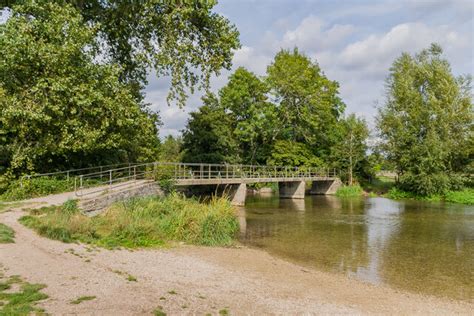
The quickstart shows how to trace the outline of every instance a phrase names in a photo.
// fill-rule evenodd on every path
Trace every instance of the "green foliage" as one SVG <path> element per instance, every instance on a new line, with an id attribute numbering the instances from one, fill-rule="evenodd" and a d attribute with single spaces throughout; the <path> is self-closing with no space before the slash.
<path id="1" fill-rule="evenodd" d="M 320 167 L 324 166 L 323 161 L 314 155 L 308 145 L 301 143 L 290 141 L 280 140 L 276 141 L 272 149 L 271 156 L 268 161 L 270 165 L 287 166 L 298 166 Z"/>
<path id="2" fill-rule="evenodd" d="M 463 77 L 455 78 L 452 73 L 448 61 L 442 58 L 442 48 L 433 43 L 430 48 L 414 56 L 405 53 L 393 62 L 387 82 L 387 99 L 385 105 L 380 109 L 377 121 L 378 128 L 383 141 L 382 148 L 400 175 L 400 188 L 420 196 L 443 195 L 448 191 L 460 187 L 459 178 L 454 174 L 466 172 L 468 164 L 474 155 L 472 131 L 473 114 L 470 78 Z"/>
<path id="3" fill-rule="evenodd" d="M 191 117 L 188 121 L 186 128 L 183 134 L 183 140 L 185 151 L 183 158 L 184 162 L 227 163 L 237 163 L 240 159 L 238 156 L 238 145 L 237 140 L 233 137 L 232 120 L 218 104 L 217 97 L 210 95 L 203 99 L 205 105 L 200 107 L 198 111 L 191 113 Z"/>
<path id="4" fill-rule="evenodd" d="M 234 50 L 240 46 L 236 28 L 223 16 L 211 11 L 217 1 L 101 1 L 97 0 L 87 1 L 67 1 L 76 15 L 80 16 L 84 23 L 96 31 L 95 38 L 104 44 L 96 47 L 98 55 L 118 65 L 121 69 L 120 80 L 132 88 L 136 98 L 141 99 L 140 89 L 147 81 L 147 74 L 150 68 L 154 68 L 158 76 L 170 77 L 171 83 L 168 100 L 177 99 L 179 105 L 184 105 L 186 98 L 186 88 L 193 92 L 195 87 L 208 89 L 211 74 L 218 74 L 221 68 L 230 68 Z M 66 6 L 64 1 L 18 1 L 6 1 L 8 7 L 18 10 L 17 4 L 28 3 L 56 3 L 62 6 Z M 37 19 L 42 17 L 42 13 L 29 6 L 24 9 Z M 83 26 L 76 29 L 79 31 L 84 30 Z M 6 6 L 4 1 L 0 8 Z M 63 33 L 57 32 L 58 37 Z"/>
<path id="5" fill-rule="evenodd" d="M 274 62 L 267 67 L 267 76 L 261 79 L 241 66 L 230 76 L 227 85 L 220 90 L 217 97 L 211 96 L 204 99 L 204 106 L 197 112 L 192 113 L 184 132 L 184 161 L 189 162 L 241 163 L 246 164 L 275 164 L 295 166 L 320 166 L 328 163 L 332 147 L 344 137 L 339 134 L 339 121 L 345 107 L 338 95 L 338 84 L 325 76 L 317 64 L 296 50 L 292 51 L 281 50 L 275 57 Z"/>
<path id="6" fill-rule="evenodd" d="M 474 205 L 474 189 L 470 188 L 459 191 L 448 191 L 445 196 L 444 200 L 448 202 L 457 203 L 463 204 Z"/>
<path id="7" fill-rule="evenodd" d="M 36 197 L 65 192 L 69 192 L 74 190 L 74 178 L 66 179 L 60 179 L 53 177 L 37 177 L 35 178 L 20 180 L 15 180 L 11 182 L 6 191 L 0 194 L 0 200 L 11 201 L 28 199 Z M 95 179 L 88 179 L 83 185 L 92 186 L 100 184 L 100 181 Z"/>
<path id="8" fill-rule="evenodd" d="M 18 276 L 11 276 L 8 280 L 0 282 L 0 301 L 5 304 L 0 305 L 0 315 L 21 315 L 40 314 L 44 312 L 44 310 L 35 306 L 37 302 L 49 298 L 46 294 L 39 292 L 47 286 L 40 284 L 32 284 L 23 282 Z M 17 291 L 11 291 L 11 287 L 14 284 L 19 284 L 21 288 Z"/>
<path id="9" fill-rule="evenodd" d="M 159 118 L 137 101 L 129 85 L 120 82 L 121 70 L 118 65 L 97 63 L 97 29 L 88 25 L 81 15 L 70 5 L 51 2 L 28 2 L 14 7 L 6 23 L 0 25 L 0 50 L 3 54 L 0 66 L 0 146 L 3 154 L 1 164 L 16 174 L 28 170 L 42 171 L 56 169 L 62 166 L 77 167 L 100 162 L 139 161 L 155 156 L 158 144 L 156 124 Z"/>
<path id="10" fill-rule="evenodd" d="M 4 193 L 0 195 L 0 199 L 9 201 L 26 199 L 57 193 L 70 191 L 74 190 L 74 184 L 73 180 L 58 179 L 51 177 L 39 177 L 26 180 L 16 180 L 12 182 L 8 188 Z"/>
<path id="11" fill-rule="evenodd" d="M 154 197 L 127 200 L 122 203 L 116 203 L 102 214 L 91 218 L 76 212 L 67 211 L 69 206 L 43 208 L 40 212 L 32 213 L 19 219 L 25 226 L 35 229 L 40 235 L 65 242 L 81 241 L 91 243 L 109 248 L 120 247 L 134 248 L 160 246 L 169 241 L 183 241 L 190 244 L 209 245 L 230 245 L 238 229 L 238 223 L 233 209 L 227 200 L 214 198 L 206 204 L 200 203 L 193 199 L 187 199 L 177 194 L 172 194 L 164 198 Z"/>
<path id="12" fill-rule="evenodd" d="M 0 244 L 5 243 L 14 243 L 14 239 L 15 233 L 13 229 L 6 225 L 2 223 L 0 223 Z"/>
<path id="13" fill-rule="evenodd" d="M 366 141 L 369 135 L 368 127 L 364 119 L 358 118 L 353 114 L 352 114 L 340 122 L 339 127 L 340 133 L 340 140 L 332 148 L 332 160 L 340 170 L 347 170 L 347 178 L 349 185 L 353 185 L 353 173 L 356 168 L 361 168 L 366 158 L 367 145 Z"/>
<path id="14" fill-rule="evenodd" d="M 337 135 L 334 131 L 339 117 L 344 111 L 345 106 L 338 95 L 338 83 L 330 80 L 325 76 L 317 63 L 313 62 L 306 56 L 302 54 L 296 48 L 292 51 L 282 50 L 276 54 L 274 61 L 267 67 L 267 80 L 278 107 L 278 119 L 281 125 L 281 137 L 285 140 L 302 142 L 315 147 L 318 155 L 328 155 L 330 147 L 334 142 Z"/>
<path id="15" fill-rule="evenodd" d="M 220 105 L 231 119 L 231 128 L 233 131 L 233 136 L 239 144 L 239 154 L 242 163 L 247 164 L 265 163 L 267 157 L 276 133 L 278 133 L 278 126 L 276 118 L 276 108 L 274 104 L 268 101 L 267 95 L 269 91 L 267 85 L 254 74 L 240 66 L 229 78 L 228 84 L 219 91 Z"/>
<path id="16" fill-rule="evenodd" d="M 350 197 L 358 197 L 362 196 L 363 192 L 363 189 L 358 185 L 352 185 L 348 186 L 343 186 L 338 189 L 336 193 L 336 196 L 341 197 L 345 197 L 343 198 Z"/>
<path id="17" fill-rule="evenodd" d="M 183 142 L 181 137 L 173 137 L 172 135 L 168 135 L 160 146 L 160 151 L 158 160 L 165 162 L 180 162 L 182 159 Z"/>

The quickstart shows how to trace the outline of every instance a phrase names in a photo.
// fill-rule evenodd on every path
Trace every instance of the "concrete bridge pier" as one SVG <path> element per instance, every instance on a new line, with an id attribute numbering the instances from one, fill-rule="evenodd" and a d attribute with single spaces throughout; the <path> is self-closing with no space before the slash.
<path id="1" fill-rule="evenodd" d="M 242 183 L 238 184 L 232 184 L 227 186 L 225 190 L 225 194 L 227 194 L 231 200 L 231 204 L 235 206 L 241 206 L 245 205 L 245 204 L 247 189 L 246 183 Z"/>
<path id="2" fill-rule="evenodd" d="M 304 199 L 305 195 L 305 181 L 291 181 L 287 182 L 279 182 L 278 187 L 279 185 L 279 194 L 280 198 L 300 199 Z"/>
<path id="3" fill-rule="evenodd" d="M 338 178 L 334 179 L 313 181 L 312 184 L 311 191 L 310 189 L 310 194 L 315 195 L 331 195 L 335 194 L 338 189 L 342 184 L 341 180 Z"/>

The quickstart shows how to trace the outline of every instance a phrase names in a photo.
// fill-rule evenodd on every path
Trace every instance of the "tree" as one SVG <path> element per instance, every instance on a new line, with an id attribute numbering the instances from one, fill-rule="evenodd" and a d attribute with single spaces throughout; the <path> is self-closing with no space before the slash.
<path id="1" fill-rule="evenodd" d="M 293 141 L 279 140 L 275 142 L 275 143 L 272 149 L 271 155 L 268 160 L 268 164 L 273 165 L 279 166 L 310 167 L 324 167 L 324 162 L 319 158 L 314 155 L 311 149 L 307 144 L 295 142 Z"/>
<path id="2" fill-rule="evenodd" d="M 232 123 L 231 117 L 225 113 L 224 109 L 220 107 L 217 97 L 211 94 L 203 98 L 204 105 L 200 107 L 198 111 L 191 113 L 185 130 L 183 133 L 183 145 L 184 149 L 183 162 L 222 163 L 239 163 L 240 160 L 238 148 L 238 144 L 233 136 Z"/>
<path id="3" fill-rule="evenodd" d="M 347 170 L 348 176 L 348 181 L 349 185 L 353 185 L 353 173 L 355 169 L 360 167 L 360 165 L 366 157 L 367 148 L 366 141 L 369 135 L 369 132 L 366 123 L 363 119 L 356 117 L 353 113 L 340 122 L 340 132 L 341 139 L 332 149 L 332 154 L 333 160 L 338 162 L 337 166 L 343 170 Z"/>
<path id="4" fill-rule="evenodd" d="M 265 163 L 270 150 L 278 130 L 275 105 L 268 101 L 267 94 L 269 89 L 266 84 L 259 79 L 256 75 L 242 67 L 240 67 L 230 76 L 227 84 L 219 91 L 220 105 L 231 118 L 233 133 L 236 140 L 239 144 L 242 160 L 242 162 L 248 164 Z"/>
<path id="5" fill-rule="evenodd" d="M 180 162 L 182 159 L 183 142 L 181 137 L 173 137 L 172 135 L 168 135 L 160 146 L 159 160 L 165 162 Z"/>
<path id="6" fill-rule="evenodd" d="M 186 89 L 209 88 L 209 79 L 212 74 L 218 74 L 221 68 L 230 68 L 234 49 L 239 48 L 238 31 L 225 17 L 211 11 L 218 1 L 212 0 L 178 1 L 163 1 L 149 0 L 145 1 L 95 0 L 86 1 L 82 0 L 29 1 L 17 0 L 3 2 L 0 9 L 7 8 L 14 9 L 21 4 L 22 10 L 35 18 L 41 18 L 41 12 L 37 10 L 38 6 L 53 2 L 63 6 L 66 2 L 81 15 L 85 24 L 97 30 L 96 37 L 102 45 L 98 47 L 101 57 L 120 66 L 120 78 L 123 83 L 129 84 L 138 100 L 143 99 L 139 91 L 146 83 L 147 72 L 154 67 L 158 76 L 170 77 L 171 84 L 167 102 L 176 99 L 179 105 L 184 106 L 186 99 Z"/>
<path id="7" fill-rule="evenodd" d="M 267 80 L 278 109 L 278 118 L 282 125 L 280 137 L 282 139 L 310 144 L 315 153 L 320 157 L 327 157 L 330 148 L 336 140 L 335 126 L 345 107 L 338 94 L 338 83 L 330 80 L 324 75 L 318 64 L 313 62 L 306 56 L 302 54 L 296 48 L 291 52 L 283 49 L 275 56 L 274 60 L 267 68 Z"/>
<path id="8" fill-rule="evenodd" d="M 157 133 L 158 116 L 139 104 L 129 86 L 119 81 L 120 71 L 118 65 L 97 63 L 96 59 L 96 33 L 71 6 L 52 3 L 35 2 L 24 6 L 15 6 L 8 21 L 0 26 L 0 49 L 2 56 L 0 63 L 0 131 L 1 165 L 7 166 L 9 170 L 17 174 L 24 171 L 44 171 L 63 167 L 74 168 L 92 164 L 125 161 L 144 161 L 156 155 L 158 142 Z M 34 18 L 29 14 L 33 12 Z"/>
<path id="9" fill-rule="evenodd" d="M 422 195 L 441 194 L 460 184 L 455 173 L 462 173 L 469 161 L 473 157 L 472 134 L 473 115 L 470 77 L 454 77 L 448 61 L 442 57 L 442 50 L 439 45 L 433 44 L 428 48 L 413 56 L 405 53 L 395 60 L 390 70 L 386 85 L 387 97 L 385 104 L 379 111 L 377 121 L 380 136 L 383 141 L 382 147 L 398 171 L 402 188 Z"/>

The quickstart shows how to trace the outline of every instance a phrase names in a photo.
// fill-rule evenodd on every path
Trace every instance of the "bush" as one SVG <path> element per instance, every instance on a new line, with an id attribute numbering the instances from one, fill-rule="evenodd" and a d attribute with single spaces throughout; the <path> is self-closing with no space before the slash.
<path id="1" fill-rule="evenodd" d="M 445 201 L 449 202 L 465 204 L 472 205 L 474 205 L 474 189 L 470 188 L 468 188 L 458 191 L 450 191 L 446 193 L 445 197 Z"/>
<path id="2" fill-rule="evenodd" d="M 338 189 L 336 193 L 336 196 L 341 197 L 357 197 L 362 195 L 364 193 L 363 192 L 362 188 L 358 185 L 353 185 L 349 186 L 343 186 Z"/>
<path id="3" fill-rule="evenodd" d="M 39 177 L 26 180 L 15 180 L 11 182 L 6 190 L 0 197 L 3 200 L 11 201 L 16 200 L 20 200 L 32 198 L 45 195 L 69 191 L 72 191 L 74 188 L 74 184 L 73 180 L 58 179 L 50 177 Z"/>
<path id="4" fill-rule="evenodd" d="M 193 199 L 187 199 L 178 194 L 174 193 L 164 198 L 154 197 L 138 198 L 114 204 L 100 215 L 91 218 L 79 213 L 72 201 L 60 207 L 54 207 L 44 208 L 20 219 L 23 224 L 36 230 L 40 235 L 65 242 L 81 241 L 95 244 L 109 248 L 120 247 L 130 248 L 159 246 L 171 241 L 183 241 L 190 244 L 207 245 L 230 245 L 239 227 L 233 208 L 225 198 L 214 198 L 205 204 Z"/>

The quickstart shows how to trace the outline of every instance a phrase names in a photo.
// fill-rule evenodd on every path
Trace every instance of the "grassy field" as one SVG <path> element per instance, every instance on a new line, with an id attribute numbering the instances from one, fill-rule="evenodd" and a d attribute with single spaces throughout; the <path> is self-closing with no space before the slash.
<path id="1" fill-rule="evenodd" d="M 48 207 L 30 211 L 30 215 L 22 217 L 20 221 L 25 225 L 37 231 L 40 235 L 65 242 L 72 242 L 79 241 L 109 248 L 122 247 L 130 248 L 163 246 L 172 241 L 180 241 L 191 244 L 204 245 L 231 245 L 239 227 L 234 211 L 229 201 L 223 198 L 213 198 L 206 203 L 202 203 L 194 199 L 188 199 L 176 193 L 163 198 L 158 197 L 138 198 L 114 204 L 102 214 L 91 218 L 84 215 L 79 212 L 74 201 L 69 201 L 60 207 Z"/>

